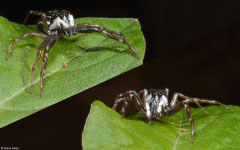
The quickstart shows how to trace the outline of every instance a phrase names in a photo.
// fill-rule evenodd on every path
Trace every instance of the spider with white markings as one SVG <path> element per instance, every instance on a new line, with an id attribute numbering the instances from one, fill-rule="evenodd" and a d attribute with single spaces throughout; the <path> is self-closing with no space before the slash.
<path id="1" fill-rule="evenodd" d="M 191 131 L 191 142 L 193 142 L 194 128 L 194 122 L 189 104 L 190 103 L 194 103 L 200 107 L 206 114 L 210 114 L 199 104 L 202 103 L 220 105 L 224 107 L 232 112 L 236 112 L 225 105 L 217 101 L 213 100 L 194 98 L 186 96 L 180 93 L 174 93 L 169 105 L 168 101 L 169 89 L 165 88 L 164 90 L 158 89 L 145 89 L 141 90 L 138 94 L 135 90 L 130 90 L 117 96 L 114 103 L 113 108 L 116 112 L 119 103 L 123 102 L 122 107 L 120 111 L 120 113 L 124 118 L 125 116 L 125 110 L 128 105 L 130 101 L 133 101 L 137 109 L 147 116 L 147 118 L 149 123 L 151 123 L 151 119 L 161 119 L 162 116 L 172 116 L 184 107 L 191 125 L 192 130 Z M 182 98 L 182 101 L 179 101 L 178 98 Z"/>
<path id="2" fill-rule="evenodd" d="M 24 21 L 25 25 L 30 15 L 34 15 L 41 16 L 41 18 L 38 24 L 39 30 L 43 33 L 39 33 L 33 32 L 27 33 L 16 39 L 12 42 L 11 50 L 10 50 L 9 54 L 6 59 L 9 59 L 13 52 L 13 48 L 16 42 L 17 42 L 28 36 L 32 36 L 32 37 L 44 39 L 39 48 L 37 53 L 37 57 L 34 64 L 32 68 L 31 84 L 31 88 L 30 93 L 32 93 L 33 87 L 34 72 L 41 56 L 41 53 L 44 48 L 43 60 L 43 64 L 40 75 L 40 96 L 42 96 L 43 83 L 43 79 L 45 72 L 48 60 L 48 54 L 50 50 L 50 49 L 60 37 L 62 35 L 64 35 L 68 37 L 71 36 L 75 35 L 79 33 L 90 33 L 95 32 L 102 33 L 107 36 L 107 37 L 117 41 L 124 44 L 128 46 L 129 51 L 138 59 L 140 59 L 139 57 L 133 48 L 127 41 L 125 37 L 122 33 L 109 30 L 100 26 L 101 25 L 93 24 L 81 23 L 76 25 L 74 24 L 74 20 L 73 16 L 70 12 L 65 10 L 60 11 L 54 10 L 56 11 L 50 11 L 46 13 L 35 11 L 30 11 L 26 17 Z"/>

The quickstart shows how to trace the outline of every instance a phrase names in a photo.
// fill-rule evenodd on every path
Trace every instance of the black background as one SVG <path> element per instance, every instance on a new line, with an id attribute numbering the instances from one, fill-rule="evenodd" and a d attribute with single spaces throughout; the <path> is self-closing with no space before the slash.
<path id="1" fill-rule="evenodd" d="M 171 92 L 178 91 L 190 96 L 216 99 L 226 104 L 230 104 L 239 105 L 240 65 L 240 0 L 183 0 L 143 1 L 138 0 L 124 1 L 79 1 L 44 1 L 18 2 L 10 1 L 1 6 L 0 14 L 12 21 L 21 23 L 29 10 L 47 11 L 57 9 L 65 9 L 71 11 L 75 18 L 82 17 L 123 17 L 138 18 L 141 23 L 147 46 L 144 65 L 74 96 L 68 99 L 48 108 L 5 127 L 0 130 L 0 146 L 4 146 L 8 147 L 15 146 L 25 150 L 26 149 L 44 150 L 51 149 L 81 149 L 81 137 L 84 124 L 90 108 L 90 104 L 95 100 L 101 100 L 110 107 L 112 107 L 115 96 L 120 93 L 130 89 L 140 90 L 144 88 L 170 88 Z M 33 19 L 32 23 L 37 20 Z"/>

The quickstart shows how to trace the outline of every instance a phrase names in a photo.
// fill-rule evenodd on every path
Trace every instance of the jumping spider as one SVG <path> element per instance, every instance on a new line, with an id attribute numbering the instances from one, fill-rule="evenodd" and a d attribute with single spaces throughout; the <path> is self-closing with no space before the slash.
<path id="1" fill-rule="evenodd" d="M 93 24 L 81 23 L 76 25 L 74 24 L 74 20 L 73 16 L 70 12 L 65 10 L 60 11 L 54 10 L 56 11 L 50 11 L 46 13 L 35 11 L 30 11 L 26 17 L 24 21 L 25 25 L 30 15 L 34 15 L 41 16 L 41 18 L 39 22 L 38 21 L 38 26 L 39 30 L 43 33 L 39 33 L 33 32 L 27 33 L 16 39 L 12 42 L 11 50 L 10 50 L 9 54 L 6 59 L 9 59 L 13 51 L 14 44 L 19 41 L 26 37 L 31 36 L 37 38 L 39 38 L 44 39 L 39 48 L 37 53 L 37 57 L 34 64 L 32 68 L 31 84 L 31 88 L 30 93 L 32 93 L 33 88 L 33 84 L 34 72 L 41 56 L 42 49 L 44 49 L 43 60 L 43 64 L 40 75 L 40 96 L 42 96 L 43 80 L 48 60 L 48 53 L 50 49 L 60 37 L 62 35 L 66 35 L 67 37 L 78 34 L 79 33 L 90 33 L 95 32 L 102 33 L 109 38 L 110 38 L 119 42 L 127 45 L 131 53 L 138 59 L 140 59 L 139 57 L 133 48 L 127 41 L 125 37 L 122 33 L 109 30 L 100 26 L 101 25 Z"/>
<path id="2" fill-rule="evenodd" d="M 198 103 L 202 103 L 220 105 L 224 107 L 232 112 L 236 112 L 225 105 L 217 101 L 213 100 L 202 99 L 198 98 L 194 98 L 186 96 L 180 93 L 174 93 L 169 105 L 168 99 L 169 91 L 169 89 L 165 88 L 164 90 L 158 89 L 145 89 L 141 90 L 138 94 L 135 90 L 130 90 L 117 96 L 114 103 L 113 108 L 116 112 L 119 102 L 123 102 L 122 108 L 121 108 L 120 112 L 123 118 L 124 116 L 125 118 L 125 110 L 128 105 L 129 101 L 133 101 L 135 105 L 136 108 L 144 114 L 145 114 L 147 118 L 149 123 L 151 123 L 151 119 L 161 119 L 162 116 L 169 116 L 173 115 L 183 108 L 184 107 L 191 125 L 192 130 L 191 131 L 191 142 L 193 142 L 194 128 L 194 122 L 189 104 L 190 103 L 194 103 L 200 107 L 206 114 L 210 114 Z M 182 99 L 182 101 L 178 101 L 178 97 Z"/>

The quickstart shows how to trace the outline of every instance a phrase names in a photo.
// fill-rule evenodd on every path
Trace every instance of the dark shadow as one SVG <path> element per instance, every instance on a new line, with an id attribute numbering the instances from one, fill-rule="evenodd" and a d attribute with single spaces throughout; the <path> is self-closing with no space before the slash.
<path id="1" fill-rule="evenodd" d="M 123 50 L 116 49 L 118 48 L 103 47 L 94 47 L 92 48 L 86 48 L 88 49 L 84 52 L 90 52 L 105 51 L 112 51 L 113 52 L 122 54 L 126 53 L 126 54 L 131 52 L 127 49 Z"/>
<path id="2" fill-rule="evenodd" d="M 27 44 L 22 44 L 16 47 L 22 48 L 23 49 L 27 47 L 27 46 L 34 50 L 35 48 L 37 51 L 40 45 L 39 46 L 35 44 L 29 43 Z M 14 48 L 16 45 L 15 43 Z M 14 52 L 13 51 L 13 53 L 14 53 Z"/>
<path id="3" fill-rule="evenodd" d="M 61 36 L 59 39 L 59 41 L 66 41 L 64 42 L 68 41 L 66 42 L 72 42 L 73 43 L 78 41 L 82 39 L 80 37 L 70 38 L 65 36 Z M 73 37 L 74 37 L 74 36 L 73 35 Z"/>

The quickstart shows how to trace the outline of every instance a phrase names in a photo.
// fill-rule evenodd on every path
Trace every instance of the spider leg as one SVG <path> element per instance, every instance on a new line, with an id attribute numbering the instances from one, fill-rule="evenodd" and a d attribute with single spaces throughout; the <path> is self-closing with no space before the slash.
<path id="1" fill-rule="evenodd" d="M 147 97 L 149 93 L 150 92 L 146 89 L 144 89 L 140 91 L 139 94 L 142 99 L 143 103 L 142 101 L 143 104 L 141 104 L 145 107 L 143 107 L 145 111 L 145 113 L 144 113 L 146 116 L 148 120 L 149 125 L 151 122 L 152 114 L 149 102 L 147 101 Z"/>
<path id="2" fill-rule="evenodd" d="M 44 47 L 45 49 L 46 43 L 47 45 L 48 40 L 44 40 L 41 44 L 39 48 L 37 53 L 37 57 L 34 64 L 32 68 L 32 72 L 31 83 L 31 88 L 30 93 L 32 93 L 33 89 L 34 74 L 35 70 L 41 56 L 41 52 Z"/>
<path id="3" fill-rule="evenodd" d="M 129 101 L 132 99 L 125 99 L 123 102 L 122 109 L 121 107 L 120 114 L 121 114 L 123 118 L 125 118 L 126 106 L 127 108 Z"/>
<path id="4" fill-rule="evenodd" d="M 145 111 L 141 100 L 136 91 L 132 90 L 131 90 L 129 91 L 128 91 L 117 96 L 114 103 L 113 108 L 115 111 L 117 108 L 119 103 L 123 101 L 123 103 L 120 113 L 123 116 L 121 117 L 125 117 L 126 108 L 128 105 L 129 101 L 133 100 L 131 101 L 133 101 L 135 105 L 138 110 L 145 114 Z"/>
<path id="5" fill-rule="evenodd" d="M 40 33 L 30 32 L 28 33 L 27 33 L 16 39 L 12 42 L 11 48 L 9 54 L 6 58 L 6 60 L 10 58 L 13 52 L 13 48 L 16 42 L 17 42 L 23 39 L 23 38 L 27 38 L 25 37 L 31 36 L 37 38 L 46 39 L 47 37 L 47 35 Z"/>
<path id="6" fill-rule="evenodd" d="M 186 100 L 187 99 L 192 99 L 190 97 L 186 96 L 181 93 L 175 93 L 172 98 L 170 105 L 172 107 L 176 105 L 178 101 L 178 97 L 179 97 Z M 195 104 L 199 106 L 202 110 L 204 112 L 207 114 L 210 114 L 196 101 L 194 101 Z"/>
<path id="7" fill-rule="evenodd" d="M 205 110 L 198 102 L 195 102 L 198 106 L 199 107 L 201 108 L 203 112 L 205 112 L 208 116 L 210 113 Z"/>
<path id="8" fill-rule="evenodd" d="M 179 111 L 184 107 L 186 112 L 188 116 L 189 121 L 191 124 L 192 131 L 191 132 L 191 142 L 193 142 L 194 128 L 194 122 L 193 118 L 191 114 L 191 110 L 188 104 L 186 103 L 183 102 L 185 101 L 181 101 L 174 104 L 176 105 L 172 106 L 171 107 L 167 112 L 164 112 L 164 115 L 167 116 L 171 116 L 178 112 Z"/>
<path id="9" fill-rule="evenodd" d="M 169 90 L 170 89 L 166 88 L 164 90 L 166 94 L 167 98 L 169 95 Z"/>
<path id="10" fill-rule="evenodd" d="M 195 104 L 200 103 L 204 103 L 208 104 L 219 105 L 224 107 L 230 111 L 232 112 L 236 112 L 225 105 L 215 100 L 211 100 L 196 98 L 189 98 L 189 99 L 182 101 L 187 104 L 190 103 L 197 103 Z"/>
<path id="11" fill-rule="evenodd" d="M 180 102 L 179 102 L 173 106 L 171 107 L 165 112 L 164 113 L 165 116 L 171 116 L 180 111 L 184 106 L 182 101 Z"/>
<path id="12" fill-rule="evenodd" d="M 124 101 L 124 100 L 129 97 L 126 97 L 130 94 L 126 92 L 126 93 L 119 94 L 115 99 L 114 105 L 113 105 L 112 109 L 117 110 L 117 108 L 120 102 Z"/>
<path id="13" fill-rule="evenodd" d="M 140 58 L 137 54 L 133 48 L 127 41 L 125 37 L 122 33 L 109 30 L 100 26 L 101 25 L 97 25 L 82 23 L 79 24 L 74 27 L 75 34 L 78 33 L 88 33 L 97 32 L 102 33 L 108 37 L 119 42 L 127 45 L 129 49 L 129 50 L 137 59 L 141 59 Z"/>
<path id="14" fill-rule="evenodd" d="M 194 121 L 191 113 L 191 109 L 189 105 L 188 104 L 184 104 L 184 107 L 186 112 L 188 116 L 189 121 L 191 124 L 191 129 L 192 127 L 191 134 L 191 142 L 193 143 L 194 127 Z"/>
<path id="15" fill-rule="evenodd" d="M 43 26 L 45 32 L 47 33 L 49 29 L 48 30 L 47 19 L 46 14 L 42 12 L 36 11 L 29 11 L 27 15 L 24 20 L 23 24 L 26 25 L 28 19 L 30 15 L 34 15 L 41 16 L 41 18 Z"/>
<path id="16" fill-rule="evenodd" d="M 46 45 L 43 56 L 43 64 L 42 69 L 40 75 L 40 96 L 42 96 L 43 86 L 43 79 L 45 72 L 47 64 L 48 58 L 48 53 L 51 47 L 54 45 L 58 38 L 59 37 L 55 35 L 51 35 L 50 37 L 49 35 L 48 42 L 47 41 Z"/>
<path id="17" fill-rule="evenodd" d="M 171 100 L 170 105 L 172 107 L 174 107 L 178 102 L 178 97 L 185 99 L 186 99 L 190 98 L 180 93 L 174 93 L 174 94 Z"/>

